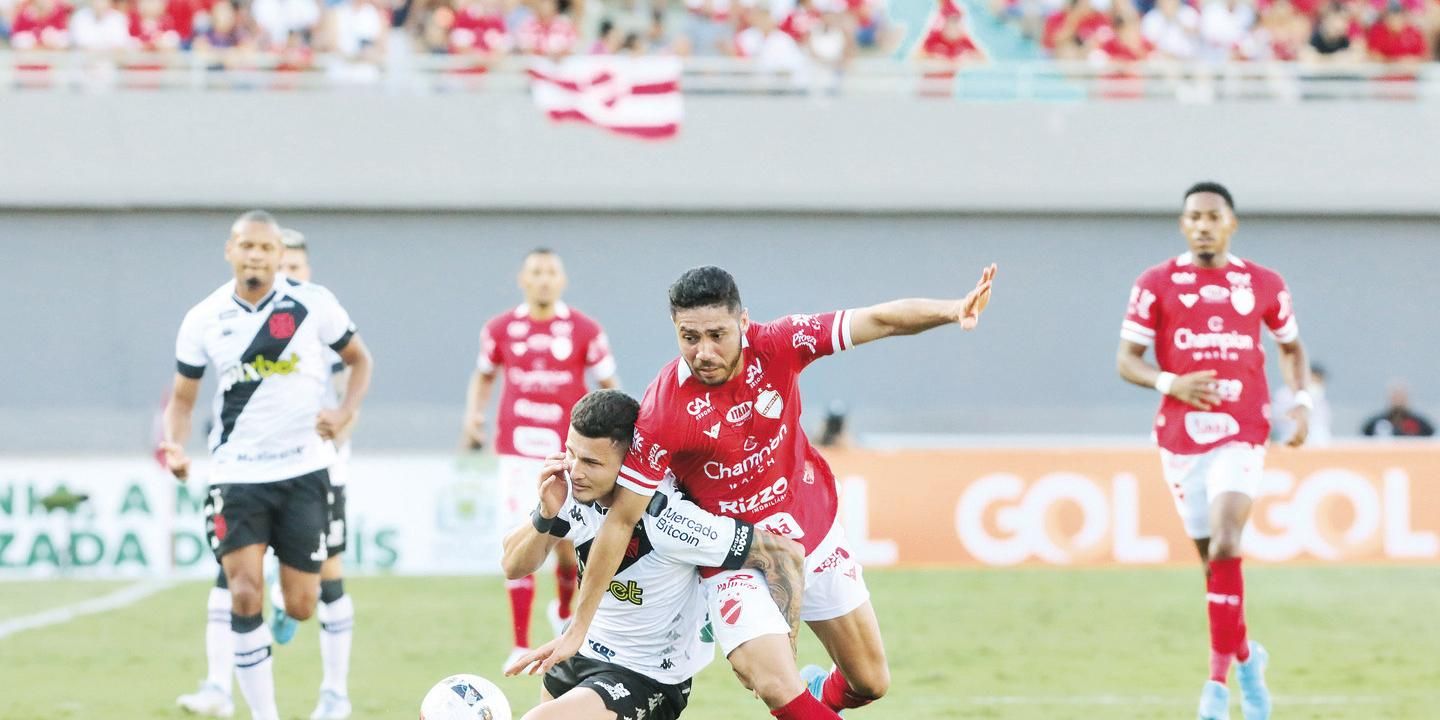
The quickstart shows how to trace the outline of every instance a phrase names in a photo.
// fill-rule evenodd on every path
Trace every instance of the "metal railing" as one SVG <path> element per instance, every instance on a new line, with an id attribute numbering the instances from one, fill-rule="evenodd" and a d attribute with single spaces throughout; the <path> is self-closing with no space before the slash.
<path id="1" fill-rule="evenodd" d="M 1286 102 L 1334 100 L 1432 102 L 1440 98 L 1440 64 L 1315 66 L 1297 63 L 1239 63 L 1219 65 L 1142 64 L 1110 65 L 1079 62 L 991 63 L 963 67 L 880 58 L 856 59 L 839 68 L 814 64 L 782 71 L 737 58 L 691 58 L 684 61 L 681 87 L 687 95 L 826 95 L 962 99 L 976 101 L 1158 101 L 1192 103 L 1251 101 Z M 400 94 L 468 93 L 524 93 L 529 86 L 524 58 L 510 57 L 488 66 L 464 56 L 396 54 L 385 64 L 364 64 L 322 54 L 300 67 L 278 55 L 248 54 L 243 66 L 194 53 L 146 53 L 94 54 L 0 51 L 0 93 L 71 91 L 227 91 L 382 92 Z"/>

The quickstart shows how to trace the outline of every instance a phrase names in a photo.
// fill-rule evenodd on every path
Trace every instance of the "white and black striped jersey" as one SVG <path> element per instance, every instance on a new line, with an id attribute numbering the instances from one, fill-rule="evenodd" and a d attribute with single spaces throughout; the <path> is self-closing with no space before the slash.
<path id="1" fill-rule="evenodd" d="M 315 429 L 318 411 L 327 406 L 334 355 L 348 344 L 355 330 L 346 311 L 326 288 L 277 275 L 271 291 L 253 307 L 234 294 L 234 281 L 227 282 L 191 309 L 182 322 L 176 345 L 177 370 L 183 375 L 197 379 L 211 366 L 219 373 L 209 445 L 212 456 L 210 483 L 266 483 L 291 478 L 331 466 L 337 457 L 332 443 L 319 437 Z"/>
<path id="2" fill-rule="evenodd" d="M 714 644 L 701 636 L 707 613 L 707 604 L 696 566 L 712 566 L 738 570 L 748 556 L 755 530 L 749 523 L 709 513 L 683 497 L 669 480 L 661 485 L 642 521 L 637 524 L 619 568 L 598 609 L 579 654 L 619 665 L 659 682 L 674 685 L 694 676 L 714 658 Z M 591 546 L 607 511 L 597 505 L 580 505 L 572 498 L 566 501 L 550 533 L 573 541 L 582 574 Z"/>

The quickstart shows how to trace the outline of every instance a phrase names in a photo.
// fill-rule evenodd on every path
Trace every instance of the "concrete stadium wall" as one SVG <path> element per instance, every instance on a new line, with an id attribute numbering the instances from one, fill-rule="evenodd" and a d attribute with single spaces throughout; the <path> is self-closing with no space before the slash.
<path id="1" fill-rule="evenodd" d="M 994 302 L 975 334 L 949 330 L 881 343 L 814 365 L 804 380 L 812 414 L 833 398 L 851 405 L 856 432 L 1005 433 L 1049 432 L 1144 435 L 1156 397 L 1120 382 L 1112 368 L 1118 328 L 1131 282 L 1144 268 L 1184 249 L 1171 217 L 1136 216 L 698 214 L 287 212 L 280 219 L 308 233 L 318 277 L 345 302 L 377 356 L 377 378 L 356 441 L 373 449 L 449 449 L 456 444 L 465 387 L 485 318 L 519 301 L 513 278 L 523 252 L 542 243 L 561 250 L 571 272 L 570 302 L 600 319 L 610 329 L 625 387 L 637 394 L 676 350 L 664 302 L 666 287 L 685 267 L 721 263 L 735 272 L 753 317 L 765 319 L 796 311 L 822 311 L 910 295 L 947 296 L 968 290 L 984 262 L 997 261 L 1001 268 Z M 173 372 L 173 338 L 184 310 L 229 277 L 220 252 L 233 212 L 0 212 L 0 325 L 7 337 L 0 394 L 0 453 L 138 451 L 151 441 L 153 418 Z M 1433 313 L 1440 300 L 1432 271 L 1440 262 L 1434 222 L 1421 219 L 1250 217 L 1243 215 L 1235 252 L 1282 270 L 1292 284 L 1304 336 L 1315 357 L 1331 369 L 1337 431 L 1352 434 L 1363 414 L 1380 408 L 1391 377 L 1409 378 L 1417 408 L 1440 413 L 1440 380 L 1433 371 L 1440 344 Z"/>
<path id="2" fill-rule="evenodd" d="M 327 93 L 11 93 L 0 101 L 0 208 L 200 208 L 250 206 L 313 208 L 496 210 L 534 209 L 894 211 L 981 212 L 1171 212 L 1180 188 L 1203 176 L 1230 182 L 1250 212 L 1440 214 L 1440 105 L 1402 102 L 1190 105 L 1142 102 L 1082 104 L 964 103 L 898 98 L 689 97 L 682 137 L 671 143 L 649 144 L 615 138 L 591 128 L 550 126 L 522 94 L 398 95 L 355 91 Z"/>

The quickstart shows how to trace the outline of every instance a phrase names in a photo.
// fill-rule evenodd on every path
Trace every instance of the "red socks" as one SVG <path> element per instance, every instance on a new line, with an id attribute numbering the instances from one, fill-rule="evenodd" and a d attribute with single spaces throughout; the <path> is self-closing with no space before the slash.
<path id="1" fill-rule="evenodd" d="M 559 601 L 558 614 L 562 620 L 571 618 L 571 611 L 572 599 L 577 587 L 577 566 L 564 566 L 556 565 L 557 596 Z"/>
<path id="2" fill-rule="evenodd" d="M 771 711 L 771 715 L 780 720 L 831 720 L 839 718 L 836 712 L 822 704 L 806 691 L 802 691 L 799 695 L 783 707 Z"/>
<path id="3" fill-rule="evenodd" d="M 861 707 L 870 704 L 872 700 L 855 693 L 837 667 L 832 670 L 826 679 L 823 688 L 822 697 L 826 706 L 837 711 L 845 709 Z"/>
<path id="4" fill-rule="evenodd" d="M 529 647 L 529 633 L 530 617 L 535 591 L 535 583 L 534 576 L 530 575 L 518 580 L 506 580 L 506 587 L 509 595 L 512 614 L 512 622 L 515 647 Z"/>
<path id="5" fill-rule="evenodd" d="M 1211 641 L 1211 680 L 1222 683 L 1227 682 L 1229 668 L 1232 660 L 1237 659 L 1244 662 L 1249 656 L 1244 619 L 1244 591 L 1240 557 L 1210 561 L 1207 585 L 1207 599 Z"/>

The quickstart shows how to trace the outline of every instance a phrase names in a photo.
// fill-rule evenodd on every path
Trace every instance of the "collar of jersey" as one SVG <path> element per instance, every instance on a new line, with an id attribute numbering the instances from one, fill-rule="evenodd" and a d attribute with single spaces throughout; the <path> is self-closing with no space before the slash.
<path id="1" fill-rule="evenodd" d="M 691 377 L 691 371 L 688 364 L 682 357 L 677 367 L 677 386 L 683 386 L 684 382 Z M 748 333 L 742 336 L 742 364 L 743 362 L 743 351 L 750 347 L 748 340 Z"/>
<path id="2" fill-rule="evenodd" d="M 260 312 L 274 299 L 283 285 L 286 277 L 280 273 L 276 273 L 274 281 L 270 290 L 257 304 L 252 306 L 232 290 L 232 300 L 243 309 L 247 312 L 252 313 Z"/>
<path id="3" fill-rule="evenodd" d="M 1176 262 L 1177 266 L 1187 266 L 1194 263 L 1193 253 L 1187 251 L 1176 258 Z M 1243 269 L 1246 266 L 1245 262 L 1236 256 L 1232 254 L 1227 253 L 1227 262 Z"/>
<path id="4" fill-rule="evenodd" d="M 568 319 L 570 316 L 570 310 L 567 305 L 562 301 L 556 301 L 555 306 L 555 317 L 561 319 Z M 514 317 L 519 318 L 530 316 L 530 308 L 528 303 L 521 303 L 514 311 Z"/>

